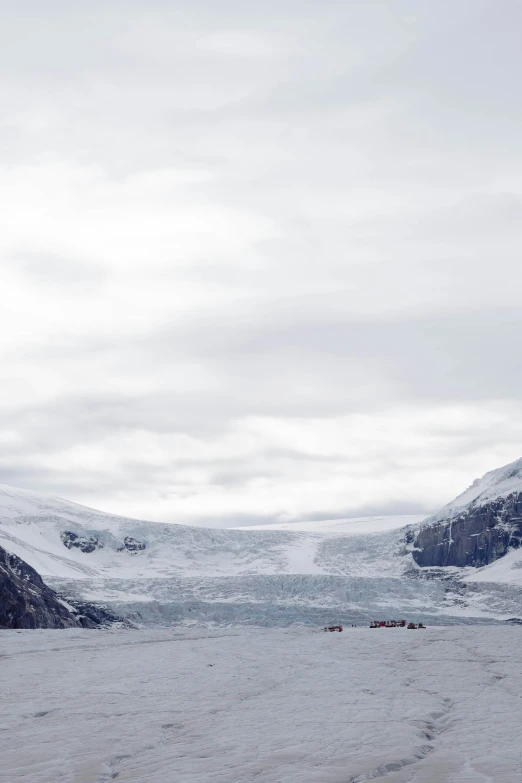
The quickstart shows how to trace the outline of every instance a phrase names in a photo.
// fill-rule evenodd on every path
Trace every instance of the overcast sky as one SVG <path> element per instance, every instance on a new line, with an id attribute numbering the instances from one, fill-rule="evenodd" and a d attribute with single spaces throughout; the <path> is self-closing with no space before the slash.
<path id="1" fill-rule="evenodd" d="M 481 473 L 522 456 L 522 54 L 520 43 L 522 4 L 514 0 L 200 0 L 88 0 L 0 2 L 0 328 L 0 482 L 62 496 L 107 510 L 144 518 L 218 526 L 383 513 L 424 513 L 450 500 Z"/>

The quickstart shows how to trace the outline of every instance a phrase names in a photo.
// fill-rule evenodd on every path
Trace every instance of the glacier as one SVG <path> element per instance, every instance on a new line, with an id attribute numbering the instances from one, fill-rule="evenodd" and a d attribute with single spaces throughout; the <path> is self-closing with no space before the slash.
<path id="1" fill-rule="evenodd" d="M 424 518 L 420 516 L 376 517 L 271 526 L 266 529 L 210 529 L 129 519 L 98 511 L 61 499 L 4 486 L 0 488 L 0 545 L 26 561 L 42 575 L 43 580 L 67 600 L 97 604 L 139 626 L 210 623 L 221 626 L 237 625 L 283 626 L 295 623 L 315 625 L 333 622 L 362 625 L 375 618 L 394 617 L 443 624 L 457 622 L 498 622 L 522 616 L 522 583 L 511 577 L 522 573 L 509 558 L 486 567 L 481 575 L 473 568 L 419 569 L 412 556 L 414 539 Z"/>

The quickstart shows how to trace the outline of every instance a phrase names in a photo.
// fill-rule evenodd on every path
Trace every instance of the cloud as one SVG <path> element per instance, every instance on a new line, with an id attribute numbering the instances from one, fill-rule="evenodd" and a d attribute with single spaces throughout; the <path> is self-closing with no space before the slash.
<path id="1" fill-rule="evenodd" d="M 27 251 L 20 253 L 13 252 L 10 259 L 14 269 L 30 278 L 30 284 L 33 283 L 69 289 L 79 288 L 88 289 L 92 287 L 96 288 L 104 281 L 105 273 L 103 266 L 84 260 L 45 253 Z"/>
<path id="2" fill-rule="evenodd" d="M 365 2 L 274 0 L 257 7 L 234 0 L 211 2 L 92 3 L 81 7 L 56 1 L 3 11 L 0 57 L 9 76 L 0 89 L 5 118 L 0 128 L 0 289 L 1 295 L 0 480 L 58 494 L 118 512 L 173 521 L 218 525 L 260 520 L 347 516 L 370 509 L 423 512 L 448 500 L 480 473 L 519 456 L 521 414 L 519 353 L 522 226 L 519 84 L 518 10 L 486 0 L 449 4 Z"/>

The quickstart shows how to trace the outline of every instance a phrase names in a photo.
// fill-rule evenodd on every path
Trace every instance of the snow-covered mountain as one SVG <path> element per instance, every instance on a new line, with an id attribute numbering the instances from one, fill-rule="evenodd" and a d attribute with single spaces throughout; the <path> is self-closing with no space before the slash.
<path id="1" fill-rule="evenodd" d="M 514 494 L 522 493 L 522 458 L 509 464 L 486 473 L 483 477 L 475 480 L 468 489 L 467 489 L 451 502 L 425 520 L 424 524 L 428 525 L 433 523 L 449 521 L 471 509 L 483 506 L 500 498 L 506 498 Z"/>
<path id="2" fill-rule="evenodd" d="M 412 543 L 419 529 L 420 517 L 375 518 L 275 526 L 264 529 L 209 529 L 136 520 L 97 511 L 71 502 L 0 485 L 0 546 L 22 558 L 40 573 L 45 581 L 68 599 L 106 604 L 114 614 L 142 622 L 204 622 L 284 625 L 293 622 L 364 622 L 375 616 L 421 617 L 441 621 L 450 618 L 504 618 L 522 615 L 522 592 L 492 581 L 465 585 L 462 579 L 472 569 L 426 578 L 411 556 L 421 550 Z"/>
<path id="3" fill-rule="evenodd" d="M 123 579 L 186 577 L 228 577 L 240 575 L 320 574 L 381 575 L 397 576 L 401 574 L 409 561 L 407 552 L 398 555 L 405 525 L 419 523 L 420 516 L 401 516 L 388 518 L 388 532 L 365 532 L 363 520 L 343 520 L 338 540 L 331 531 L 331 523 L 325 523 L 325 533 L 314 530 L 211 529 L 136 520 L 104 513 L 62 499 L 46 497 L 29 491 L 0 486 L 0 544 L 24 559 L 44 576 L 77 579 L 104 577 Z"/>
<path id="4" fill-rule="evenodd" d="M 463 493 L 424 522 L 415 540 L 414 559 L 419 566 L 453 566 L 462 567 L 471 566 L 481 568 L 481 573 L 471 573 L 467 580 L 522 584 L 522 465 L 522 458 L 510 464 L 490 472 L 476 481 Z"/>

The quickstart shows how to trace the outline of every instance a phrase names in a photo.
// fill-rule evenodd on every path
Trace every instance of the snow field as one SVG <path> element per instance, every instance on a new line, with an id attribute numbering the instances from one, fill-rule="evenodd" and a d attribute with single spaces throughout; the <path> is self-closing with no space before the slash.
<path id="1" fill-rule="evenodd" d="M 519 783 L 522 779 L 522 749 L 519 742 L 522 713 L 521 627 L 456 626 L 414 631 L 403 629 L 347 629 L 339 635 L 300 629 L 161 630 L 129 631 L 0 631 L 0 689 L 3 709 L 0 721 L 1 783 L 216 783 L 356 783 L 383 778 L 392 783 Z"/>

